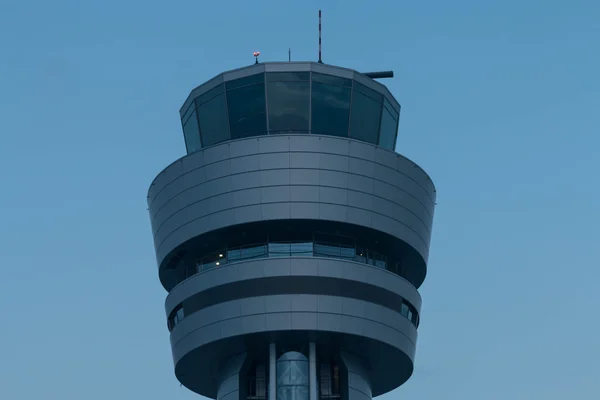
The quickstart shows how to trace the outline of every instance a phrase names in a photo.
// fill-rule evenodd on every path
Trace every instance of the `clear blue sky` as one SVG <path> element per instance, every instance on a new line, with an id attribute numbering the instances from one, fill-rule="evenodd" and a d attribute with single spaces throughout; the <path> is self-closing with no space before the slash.
<path id="1" fill-rule="evenodd" d="M 317 60 L 317 9 L 324 11 L 324 61 L 363 71 L 393 69 L 397 77 L 386 82 L 403 106 L 397 150 L 423 166 L 436 182 L 438 197 L 428 277 L 422 289 L 424 301 L 415 373 L 408 383 L 382 399 L 467 400 L 600 399 L 600 291 L 600 215 L 597 204 L 600 193 L 600 4 L 597 0 L 413 1 L 164 1 L 0 0 L 0 359 L 0 399 L 15 400 L 195 399 L 174 377 L 163 306 L 166 293 L 158 282 L 145 196 L 149 183 L 162 168 L 185 153 L 177 111 L 191 88 L 222 71 L 253 63 L 252 52 L 260 49 L 263 61 L 286 60 L 289 46 L 295 60 Z"/>

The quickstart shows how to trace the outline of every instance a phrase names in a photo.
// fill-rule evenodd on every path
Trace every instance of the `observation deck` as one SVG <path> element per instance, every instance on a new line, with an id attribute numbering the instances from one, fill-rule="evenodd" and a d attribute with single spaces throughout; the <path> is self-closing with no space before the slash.
<path id="1" fill-rule="evenodd" d="M 186 100 L 180 111 L 186 146 L 188 153 L 229 140 L 265 135 L 293 133 L 329 135 L 356 139 L 394 151 L 400 111 L 400 105 L 384 85 L 354 70 L 308 62 L 287 62 L 259 64 L 223 73 L 194 89 Z"/>

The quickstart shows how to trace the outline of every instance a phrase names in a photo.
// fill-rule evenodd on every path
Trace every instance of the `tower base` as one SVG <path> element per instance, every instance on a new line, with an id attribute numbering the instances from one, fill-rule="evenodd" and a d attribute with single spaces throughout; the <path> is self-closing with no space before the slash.
<path id="1" fill-rule="evenodd" d="M 365 360 L 344 350 L 332 352 L 319 348 L 314 341 L 302 344 L 280 343 L 270 343 L 266 353 L 253 355 L 245 352 L 230 357 L 220 370 L 217 396 L 217 400 L 370 400 L 372 395 L 369 377 Z"/>

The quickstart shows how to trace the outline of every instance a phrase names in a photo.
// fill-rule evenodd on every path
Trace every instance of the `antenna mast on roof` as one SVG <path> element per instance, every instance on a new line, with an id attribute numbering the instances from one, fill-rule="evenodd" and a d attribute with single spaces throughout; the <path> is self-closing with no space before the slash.
<path id="1" fill-rule="evenodd" d="M 318 63 L 322 63 L 322 26 L 321 21 L 322 13 L 320 9 L 319 11 L 319 23 L 318 27 L 319 31 L 319 52 L 318 57 L 319 55 L 318 62 Z"/>

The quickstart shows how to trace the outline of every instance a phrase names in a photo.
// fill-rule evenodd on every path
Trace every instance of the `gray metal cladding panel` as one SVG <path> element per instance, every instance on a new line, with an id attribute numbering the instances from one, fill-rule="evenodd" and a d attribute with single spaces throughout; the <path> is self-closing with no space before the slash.
<path id="1" fill-rule="evenodd" d="M 195 348 L 224 339 L 236 336 L 283 330 L 304 330 L 315 331 L 326 330 L 331 324 L 326 323 L 323 328 L 318 322 L 334 318 L 338 323 L 340 315 L 342 324 L 338 326 L 337 332 L 366 337 L 389 345 L 401 350 L 412 359 L 414 355 L 417 334 L 416 329 L 408 320 L 398 313 L 394 313 L 378 305 L 347 298 L 341 298 L 342 312 L 338 314 L 316 309 L 310 305 L 302 306 L 302 302 L 313 296 L 312 303 L 319 304 L 318 295 L 275 295 L 265 297 L 262 309 L 258 312 L 251 310 L 241 311 L 236 317 L 223 312 L 227 310 L 236 309 L 242 310 L 244 299 L 219 304 L 206 308 L 188 316 L 175 327 L 171 333 L 174 360 L 176 361 Z M 289 305 L 297 304 L 297 311 L 267 311 L 269 304 L 285 303 Z M 267 324 L 268 316 L 277 314 L 281 316 L 288 315 L 284 318 L 273 319 Z"/>
<path id="2" fill-rule="evenodd" d="M 412 246 L 427 260 L 435 198 L 435 190 L 428 176 L 415 164 L 395 153 L 364 143 L 345 138 L 311 135 L 280 135 L 238 140 L 210 147 L 176 161 L 158 176 L 149 190 L 149 207 L 159 265 L 171 251 L 189 239 L 212 230 L 240 223 L 285 218 L 325 219 L 365 225 L 400 238 Z"/>
<path id="3" fill-rule="evenodd" d="M 334 259 L 308 257 L 306 258 L 264 258 L 229 264 L 194 275 L 173 288 L 167 297 L 165 305 L 166 315 L 170 315 L 174 308 L 185 300 L 197 294 L 208 290 L 226 286 L 238 282 L 245 282 L 249 285 L 259 284 L 261 279 L 271 280 L 284 277 L 313 277 L 315 281 L 319 278 L 332 278 L 339 279 L 339 285 L 349 282 L 367 284 L 395 294 L 399 297 L 404 298 L 420 312 L 422 301 L 417 289 L 400 276 L 380 268 L 364 264 Z M 276 310 L 285 311 L 291 311 L 285 303 L 267 305 L 271 307 L 285 307 Z"/>

